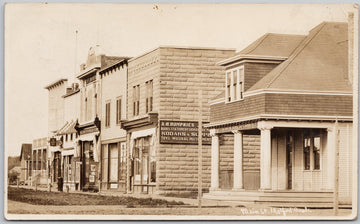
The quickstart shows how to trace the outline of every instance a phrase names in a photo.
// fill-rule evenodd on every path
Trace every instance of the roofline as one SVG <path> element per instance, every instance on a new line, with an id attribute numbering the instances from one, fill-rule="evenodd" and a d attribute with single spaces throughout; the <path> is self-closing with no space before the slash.
<path id="1" fill-rule="evenodd" d="M 234 123 L 242 122 L 252 120 L 268 119 L 283 120 L 306 120 L 319 121 L 317 120 L 326 121 L 337 121 L 335 120 L 344 121 L 353 121 L 353 116 L 332 116 L 310 115 L 291 115 L 271 114 L 261 114 L 257 115 L 245 117 L 228 120 L 224 120 L 216 122 L 210 122 L 209 124 L 205 124 L 204 127 L 209 128 L 214 128 L 217 126 L 224 125 L 228 125 Z"/>
<path id="2" fill-rule="evenodd" d="M 215 50 L 232 51 L 236 51 L 236 48 L 226 48 L 208 47 L 201 47 L 189 46 L 185 46 L 167 45 L 161 45 L 148 51 L 138 56 L 134 57 L 127 61 L 130 62 L 135 60 L 138 58 L 142 57 L 155 51 L 162 48 L 182 49 L 186 49 L 201 50 Z"/>
<path id="3" fill-rule="evenodd" d="M 265 60 L 281 61 L 285 61 L 288 57 L 282 56 L 276 56 L 258 55 L 244 54 L 240 54 L 223 60 L 216 63 L 216 65 L 221 65 L 221 66 L 229 64 L 236 61 L 248 59 Z"/>
<path id="4" fill-rule="evenodd" d="M 87 69 L 86 69 L 80 73 L 81 74 L 77 76 L 78 79 L 82 79 L 88 75 L 92 73 L 97 71 L 100 67 L 100 64 L 96 64 L 98 65 L 94 65 L 94 66 Z"/>
<path id="5" fill-rule="evenodd" d="M 70 93 L 66 94 L 61 97 L 65 98 L 68 97 L 77 93 L 80 92 L 80 89 L 78 89 Z"/>
<path id="6" fill-rule="evenodd" d="M 49 90 L 51 88 L 57 86 L 55 85 L 60 85 L 64 82 L 69 80 L 65 78 L 60 78 L 62 79 L 59 79 L 54 82 L 53 82 L 50 84 L 44 87 L 44 89 L 48 89 Z"/>
<path id="7" fill-rule="evenodd" d="M 129 57 L 127 58 L 125 58 L 115 63 L 104 68 L 100 70 L 99 69 L 99 74 L 102 74 L 108 71 L 108 70 L 112 70 L 113 67 L 114 69 L 114 67 L 124 63 L 125 62 L 126 64 L 128 60 L 132 58 Z"/>
<path id="8" fill-rule="evenodd" d="M 244 92 L 244 98 L 262 94 L 286 94 L 293 95 L 291 94 L 302 95 L 317 95 L 340 96 L 338 95 L 345 96 L 353 96 L 353 92 L 351 91 L 330 91 L 310 90 L 301 90 L 281 89 L 258 89 L 256 90 L 251 91 L 247 92 Z M 212 105 L 222 103 L 226 102 L 225 101 L 225 97 L 221 97 L 219 98 L 213 99 L 209 101 L 209 104 Z M 240 100 L 235 101 L 236 102 Z"/>

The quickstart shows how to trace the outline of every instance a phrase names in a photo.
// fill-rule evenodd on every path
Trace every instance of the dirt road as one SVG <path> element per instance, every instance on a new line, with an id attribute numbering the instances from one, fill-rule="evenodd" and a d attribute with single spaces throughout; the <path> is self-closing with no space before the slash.
<path id="1" fill-rule="evenodd" d="M 298 216 L 332 216 L 332 209 L 309 209 L 283 208 L 245 207 L 222 207 L 218 208 L 210 207 L 200 209 L 192 207 L 178 208 L 126 208 L 125 206 L 117 205 L 103 205 L 81 206 L 68 206 L 33 205 L 26 203 L 8 200 L 8 214 L 64 214 L 71 215 L 69 214 L 78 215 L 155 215 L 159 216 L 166 215 L 197 216 L 221 216 L 226 218 L 228 216 L 239 216 L 240 218 L 243 216 L 255 216 L 259 215 L 266 216 L 277 216 L 281 217 Z M 350 209 L 341 209 L 339 215 L 344 216 L 352 214 Z"/>

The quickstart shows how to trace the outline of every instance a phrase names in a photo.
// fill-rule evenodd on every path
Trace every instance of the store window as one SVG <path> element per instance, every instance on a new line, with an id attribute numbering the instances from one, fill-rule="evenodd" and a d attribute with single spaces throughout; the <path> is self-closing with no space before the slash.
<path id="1" fill-rule="evenodd" d="M 107 145 L 102 145 L 102 154 L 101 152 L 102 158 L 102 182 L 107 182 L 108 180 L 108 149 Z"/>
<path id="2" fill-rule="evenodd" d="M 118 144 L 116 143 L 111 143 L 113 144 L 109 144 L 109 157 L 110 155 L 109 164 L 109 181 L 112 182 L 117 182 L 118 180 L 118 157 L 119 153 L 117 145 L 118 147 Z"/>

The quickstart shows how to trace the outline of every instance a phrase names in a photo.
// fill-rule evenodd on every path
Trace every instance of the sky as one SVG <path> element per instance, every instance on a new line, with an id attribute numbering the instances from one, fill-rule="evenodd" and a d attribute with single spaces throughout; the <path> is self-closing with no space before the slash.
<path id="1" fill-rule="evenodd" d="M 90 47 L 99 44 L 106 55 L 135 57 L 162 45 L 233 48 L 239 51 L 261 36 L 266 33 L 308 34 L 309 30 L 324 21 L 347 22 L 347 12 L 354 9 L 351 4 L 214 4 L 189 4 L 181 3 L 171 4 L 77 3 L 10 3 L 5 6 L 5 54 L 4 100 L 5 117 L 4 121 L 5 145 L 5 156 L 19 156 L 22 143 L 32 143 L 33 139 L 46 137 L 48 121 L 48 92 L 44 87 L 52 82 L 61 78 L 67 78 L 71 82 L 79 71 L 80 64 L 85 62 Z"/>

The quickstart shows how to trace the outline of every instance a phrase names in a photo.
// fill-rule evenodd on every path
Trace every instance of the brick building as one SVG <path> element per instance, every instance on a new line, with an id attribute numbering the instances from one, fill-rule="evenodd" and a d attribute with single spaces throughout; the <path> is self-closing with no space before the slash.
<path id="1" fill-rule="evenodd" d="M 322 204 L 331 202 L 332 193 L 334 189 L 335 159 L 336 142 L 339 141 L 339 174 L 339 198 L 344 203 L 351 203 L 352 183 L 352 116 L 352 81 L 348 74 L 348 23 L 324 22 L 311 30 L 307 36 L 274 34 L 266 34 L 233 57 L 223 60 L 217 63 L 226 69 L 226 73 L 222 80 L 226 87 L 224 92 L 213 99 L 210 107 L 211 112 L 209 128 L 212 137 L 211 160 L 211 192 L 204 197 L 214 199 L 248 201 L 270 201 L 282 204 L 295 201 L 309 206 L 313 203 Z M 229 177 L 223 179 L 225 173 Z"/>
<path id="2" fill-rule="evenodd" d="M 197 190 L 197 177 L 198 167 L 197 157 L 198 153 L 197 138 L 197 123 L 199 119 L 198 104 L 198 90 L 203 90 L 203 105 L 202 118 L 204 122 L 209 121 L 210 113 L 209 100 L 219 94 L 224 87 L 223 81 L 224 69 L 214 63 L 234 55 L 235 50 L 225 49 L 178 47 L 168 47 L 164 46 L 129 60 L 128 65 L 127 96 L 127 120 L 122 122 L 121 127 L 127 131 L 127 153 L 128 157 L 127 178 L 127 192 L 146 192 L 151 193 L 184 192 Z M 203 163 L 204 171 L 204 189 L 210 186 L 210 140 L 208 133 L 204 132 Z"/>

